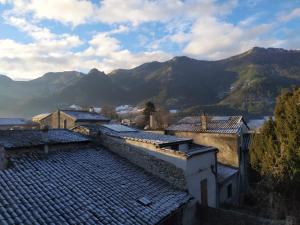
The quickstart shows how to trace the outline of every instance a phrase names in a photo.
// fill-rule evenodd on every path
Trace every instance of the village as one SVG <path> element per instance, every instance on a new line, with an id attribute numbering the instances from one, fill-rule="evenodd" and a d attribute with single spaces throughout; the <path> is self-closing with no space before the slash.
<path id="1" fill-rule="evenodd" d="M 226 205 L 238 207 L 243 204 L 248 188 L 249 147 L 252 133 L 259 132 L 257 128 L 251 130 L 243 116 L 213 116 L 202 113 L 198 116 L 182 118 L 174 123 L 159 125 L 157 113 L 149 112 L 148 124 L 142 129 L 135 128 L 130 119 L 114 120 L 103 115 L 100 110 L 92 107 L 85 109 L 72 107 L 34 116 L 31 120 L 16 118 L 0 118 L 0 166 L 1 170 L 0 175 L 4 187 L 1 201 L 6 202 L 9 207 L 1 208 L 1 225 L 10 220 L 10 224 L 17 224 L 25 218 L 33 224 L 40 224 L 58 221 L 73 224 L 79 224 L 87 221 L 92 224 L 201 224 L 204 209 L 220 209 Z M 29 204 L 35 208 L 33 213 L 25 207 Z M 250 220 L 246 217 L 241 219 Z"/>

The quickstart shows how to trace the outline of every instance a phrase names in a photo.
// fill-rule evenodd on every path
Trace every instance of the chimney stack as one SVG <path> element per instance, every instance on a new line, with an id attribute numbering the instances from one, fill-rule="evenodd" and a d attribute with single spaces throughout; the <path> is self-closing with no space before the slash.
<path id="1" fill-rule="evenodd" d="M 152 113 L 150 114 L 149 127 L 150 129 L 154 129 L 155 127 L 155 119 L 153 114 Z"/>
<path id="2" fill-rule="evenodd" d="M 48 126 L 44 126 L 42 130 L 42 139 L 44 143 L 44 154 L 47 155 L 49 151 L 48 140 L 48 134 L 49 128 Z"/>
<path id="3" fill-rule="evenodd" d="M 58 109 L 57 115 L 58 113 L 57 118 L 58 125 L 57 123 L 57 127 L 59 130 L 61 126 L 60 125 L 60 119 L 61 121 L 60 116 L 61 116 L 60 113 L 60 109 Z"/>
<path id="4" fill-rule="evenodd" d="M 95 110 L 94 107 L 89 107 L 89 112 L 93 112 L 94 114 Z"/>
<path id="5" fill-rule="evenodd" d="M 207 130 L 207 114 L 206 116 L 205 112 L 203 112 L 200 117 L 201 127 L 202 130 Z"/>

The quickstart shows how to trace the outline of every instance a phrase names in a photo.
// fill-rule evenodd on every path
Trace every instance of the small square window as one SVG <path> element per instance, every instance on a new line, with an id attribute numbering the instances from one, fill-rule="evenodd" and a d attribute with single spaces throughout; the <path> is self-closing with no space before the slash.
<path id="1" fill-rule="evenodd" d="M 232 184 L 229 184 L 227 187 L 227 197 L 229 200 L 232 196 Z"/>

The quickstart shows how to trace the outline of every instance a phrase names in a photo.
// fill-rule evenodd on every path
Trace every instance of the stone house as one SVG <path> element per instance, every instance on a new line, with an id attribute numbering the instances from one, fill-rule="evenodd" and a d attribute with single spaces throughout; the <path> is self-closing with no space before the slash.
<path id="1" fill-rule="evenodd" d="M 189 193 L 150 173 L 105 148 L 90 143 L 90 139 L 78 133 L 60 129 L 53 130 L 0 131 L 0 191 L 1 195 L 0 208 L 0 224 L 147 224 L 151 225 L 158 224 L 165 225 L 194 224 L 193 215 L 195 204 Z"/>
<path id="2" fill-rule="evenodd" d="M 94 112 L 79 110 L 59 110 L 57 111 L 52 113 L 46 116 L 41 118 L 39 121 L 40 127 L 47 126 L 51 128 L 58 128 L 69 129 L 82 124 L 104 124 L 109 122 L 110 120 L 102 115 L 98 113 Z"/>
<path id="3" fill-rule="evenodd" d="M 40 124 L 40 123 L 44 118 L 48 117 L 51 113 L 41 113 L 43 114 L 39 114 L 32 117 L 31 120 L 36 123 Z"/>
<path id="4" fill-rule="evenodd" d="M 218 162 L 228 166 L 238 168 L 239 192 L 244 192 L 247 190 L 248 182 L 247 170 L 249 158 L 248 151 L 250 138 L 249 133 L 249 129 L 245 121 L 242 116 L 208 116 L 203 114 L 203 115 L 196 117 L 185 117 L 175 124 L 168 127 L 165 131 L 166 134 L 193 139 L 194 142 L 201 145 L 207 145 L 212 146 L 218 149 Z"/>
<path id="5" fill-rule="evenodd" d="M 235 201 L 237 194 L 237 181 L 235 179 L 238 171 L 235 169 L 233 174 L 225 171 L 229 168 L 217 164 L 216 156 L 217 152 L 217 148 L 198 145 L 193 143 L 192 139 L 160 134 L 156 133 L 141 131 L 117 124 L 109 124 L 100 126 L 94 125 L 86 125 L 75 127 L 73 130 L 93 137 L 106 147 L 117 154 L 126 158 L 133 163 L 141 167 L 147 171 L 165 180 L 180 189 L 188 191 L 200 204 L 212 207 L 218 207 L 219 204 L 230 201 Z M 232 188 L 229 197 L 223 198 L 220 195 L 220 190 L 224 188 L 223 181 L 232 182 Z M 221 181 L 219 186 L 219 180 Z"/>

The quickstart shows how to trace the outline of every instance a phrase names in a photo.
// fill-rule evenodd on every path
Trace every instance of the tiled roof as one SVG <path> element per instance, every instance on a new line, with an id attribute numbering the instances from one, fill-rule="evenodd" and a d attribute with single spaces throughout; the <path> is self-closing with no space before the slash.
<path id="1" fill-rule="evenodd" d="M 76 121 L 109 121 L 109 119 L 105 117 L 100 114 L 93 112 L 84 111 L 72 110 L 62 110 L 60 111 L 76 119 Z"/>
<path id="2" fill-rule="evenodd" d="M 41 159 L 35 154 L 12 159 L 14 166 L 10 169 L 0 172 L 0 225 L 13 224 L 110 224 L 150 225 L 156 224 L 182 205 L 189 201 L 190 197 L 187 193 L 176 189 L 166 182 L 154 176 L 135 166 L 124 159 L 104 149 L 83 149 L 76 151 L 50 153 L 49 157 Z"/>
<path id="3" fill-rule="evenodd" d="M 0 126 L 8 125 L 12 126 L 23 125 L 29 124 L 27 123 L 31 122 L 23 118 L 0 118 Z"/>
<path id="4" fill-rule="evenodd" d="M 218 175 L 218 183 L 222 183 L 224 182 L 228 179 L 234 175 L 238 173 L 238 169 L 231 167 L 218 163 L 218 169 L 217 167 Z"/>
<path id="5" fill-rule="evenodd" d="M 241 116 L 230 116 L 226 117 L 214 116 L 207 116 L 207 129 L 203 130 L 201 125 L 200 116 L 196 116 L 198 117 L 186 117 L 181 120 L 176 124 L 172 125 L 165 130 L 170 131 L 184 131 L 195 132 L 216 133 L 227 133 L 229 134 L 238 133 L 242 126 L 244 122 L 243 117 Z"/>
<path id="6" fill-rule="evenodd" d="M 80 134 L 67 130 L 58 129 L 54 129 L 48 131 L 47 135 L 40 130 L 16 130 L 0 131 L 0 145 L 8 149 L 10 148 L 14 148 L 29 147 L 42 145 L 46 143 L 51 144 L 69 143 L 78 142 L 84 142 L 89 140 Z"/>
<path id="7" fill-rule="evenodd" d="M 170 135 L 165 135 L 149 132 L 142 131 L 138 130 L 125 132 L 118 132 L 107 127 L 103 126 L 99 126 L 99 129 L 106 134 L 109 135 L 122 138 L 124 139 L 128 139 L 136 141 L 144 142 L 153 144 L 158 145 L 175 143 L 180 142 L 190 142 L 193 140 L 186 138 L 182 138 Z M 123 125 L 118 125 L 121 126 Z"/>

